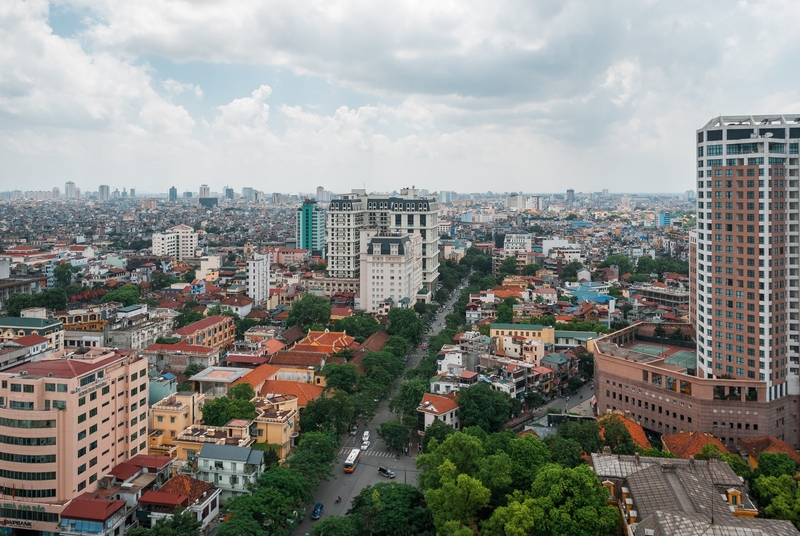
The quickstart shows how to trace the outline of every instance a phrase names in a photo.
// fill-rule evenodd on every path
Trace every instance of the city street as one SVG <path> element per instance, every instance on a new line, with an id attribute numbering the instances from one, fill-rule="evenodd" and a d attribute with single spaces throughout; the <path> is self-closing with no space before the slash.
<path id="1" fill-rule="evenodd" d="M 310 518 L 310 513 L 317 501 L 323 503 L 324 508 L 321 519 L 334 515 L 344 515 L 350 507 L 351 502 L 365 487 L 390 480 L 378 474 L 378 466 L 387 467 L 396 473 L 395 482 L 417 485 L 417 471 L 415 466 L 417 447 L 409 449 L 409 456 L 397 456 L 389 451 L 384 441 L 377 436 L 377 429 L 380 424 L 396 417 L 388 410 L 388 400 L 383 400 L 379 404 L 374 417 L 366 427 L 360 427 L 355 436 L 348 435 L 346 440 L 342 441 L 338 454 L 338 458 L 332 469 L 333 477 L 326 481 L 322 481 L 314 494 L 315 499 L 307 508 L 306 518 L 293 532 L 293 536 L 301 536 L 310 531 L 314 522 Z M 350 451 L 361 446 L 362 433 L 366 430 L 370 431 L 370 447 L 362 453 L 361 461 L 353 473 L 347 475 L 343 470 L 343 463 Z M 452 311 L 452 307 L 462 290 L 458 287 L 442 311 L 438 312 L 433 322 L 431 331 L 423 337 L 423 345 L 427 346 L 428 336 L 444 329 L 444 317 Z M 418 365 L 421 358 L 428 353 L 426 349 L 414 348 L 408 357 L 406 368 L 412 368 Z M 396 379 L 395 386 L 403 381 L 403 377 Z M 336 496 L 341 497 L 341 502 L 335 503 Z"/>

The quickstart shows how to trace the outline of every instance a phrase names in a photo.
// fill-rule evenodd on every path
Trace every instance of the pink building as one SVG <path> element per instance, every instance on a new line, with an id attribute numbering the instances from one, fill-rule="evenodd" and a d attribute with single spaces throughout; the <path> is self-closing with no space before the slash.
<path id="1" fill-rule="evenodd" d="M 147 361 L 138 357 L 134 351 L 84 347 L 75 352 L 60 351 L 46 356 L 40 361 L 25 363 L 0 372 L 0 483 L 3 505 L 0 522 L 5 526 L 58 533 L 59 515 L 69 501 L 84 493 L 96 490 L 100 479 L 116 466 L 147 450 Z"/>

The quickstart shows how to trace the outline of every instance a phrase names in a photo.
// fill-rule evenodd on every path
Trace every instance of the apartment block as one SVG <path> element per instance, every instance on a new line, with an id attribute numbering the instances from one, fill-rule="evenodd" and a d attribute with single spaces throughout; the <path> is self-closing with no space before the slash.
<path id="1" fill-rule="evenodd" d="M 269 280 L 270 264 L 270 255 L 263 255 L 254 253 L 251 258 L 247 260 L 247 296 L 252 299 L 255 306 L 260 306 L 266 303 L 269 299 L 269 294 L 270 284 Z"/>
<path id="2" fill-rule="evenodd" d="M 0 343 L 11 341 L 18 338 L 33 335 L 38 335 L 47 339 L 49 348 L 55 351 L 63 350 L 64 346 L 64 331 L 63 326 L 60 320 L 36 318 L 5 317 L 0 319 Z"/>
<path id="3" fill-rule="evenodd" d="M 392 231 L 410 234 L 419 234 L 422 239 L 422 259 L 423 287 L 429 294 L 435 291 L 438 274 L 438 203 L 435 196 L 425 197 L 419 195 L 419 190 L 412 188 L 402 188 L 399 195 L 368 194 L 362 189 L 353 189 L 350 194 L 345 194 L 330 203 L 328 210 L 327 228 L 326 232 L 328 271 L 332 277 L 356 279 L 360 278 L 360 234 L 363 229 L 376 229 L 382 231 Z"/>
<path id="4" fill-rule="evenodd" d="M 188 325 L 173 332 L 170 336 L 180 338 L 184 344 L 196 346 L 204 346 L 224 349 L 230 346 L 235 342 L 236 332 L 235 323 L 232 317 L 226 316 L 214 315 Z"/>
<path id="5" fill-rule="evenodd" d="M 372 313 L 387 313 L 389 308 L 394 307 L 412 308 L 417 301 L 418 293 L 423 287 L 422 258 L 422 240 L 420 234 L 406 234 L 400 235 L 385 232 L 381 233 L 373 229 L 366 229 L 361 232 L 360 277 L 360 304 L 362 309 Z"/>
<path id="6" fill-rule="evenodd" d="M 118 351 L 106 348 L 85 348 L 73 353 L 59 352 L 44 356 L 41 361 L 26 363 L 0 372 L 0 435 L 2 467 L 0 471 L 0 494 L 4 495 L 3 518 L 10 521 L 25 520 L 24 529 L 58 533 L 58 517 L 67 502 L 81 494 L 98 489 L 98 481 L 118 464 L 129 460 L 147 447 L 147 362 L 131 351 Z"/>
<path id="7" fill-rule="evenodd" d="M 296 231 L 297 247 L 311 251 L 312 255 L 325 257 L 326 213 L 313 199 L 306 199 L 296 212 Z"/>
<path id="8" fill-rule="evenodd" d="M 169 229 L 163 233 L 154 233 L 152 239 L 152 247 L 153 255 L 172 258 L 180 260 L 195 256 L 198 244 L 198 236 L 194 229 L 186 225 L 179 225 Z"/>

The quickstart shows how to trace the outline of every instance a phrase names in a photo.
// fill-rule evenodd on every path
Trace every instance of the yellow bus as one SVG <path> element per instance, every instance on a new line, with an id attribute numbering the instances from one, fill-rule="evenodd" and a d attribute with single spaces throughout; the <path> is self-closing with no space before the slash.
<path id="1" fill-rule="evenodd" d="M 351 451 L 346 460 L 344 464 L 344 473 L 352 473 L 355 469 L 359 462 L 361 457 L 361 453 L 360 449 L 356 448 Z"/>

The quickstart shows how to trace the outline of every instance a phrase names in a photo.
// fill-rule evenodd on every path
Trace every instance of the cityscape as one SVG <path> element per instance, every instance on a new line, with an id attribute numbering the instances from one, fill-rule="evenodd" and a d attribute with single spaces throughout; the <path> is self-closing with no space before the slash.
<path id="1" fill-rule="evenodd" d="M 790 68 L 800 10 L 778 1 L 701 4 L 559 2 L 489 4 L 177 2 L 147 4 L 34 0 L 0 8 L 0 286 L 0 536 L 800 536 L 800 89 Z"/>

